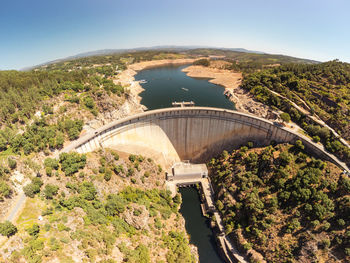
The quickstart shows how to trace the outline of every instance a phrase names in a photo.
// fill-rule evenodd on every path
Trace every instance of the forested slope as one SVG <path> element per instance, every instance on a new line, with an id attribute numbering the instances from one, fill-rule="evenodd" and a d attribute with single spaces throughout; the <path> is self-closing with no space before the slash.
<path id="1" fill-rule="evenodd" d="M 212 160 L 209 164 L 217 200 L 216 204 L 222 215 L 227 231 L 233 239 L 238 241 L 245 251 L 252 248 L 258 252 L 269 262 L 336 262 L 333 255 L 343 262 L 350 262 L 350 180 L 341 170 L 330 163 L 316 159 L 308 155 L 303 151 L 304 147 L 299 140 L 295 146 L 284 144 L 254 149 L 249 149 L 245 146 L 229 153 L 225 151 L 220 157 Z"/>
<path id="2" fill-rule="evenodd" d="M 326 63 L 311 65 L 295 64 L 291 64 L 264 70 L 245 75 L 243 80 L 242 87 L 250 91 L 256 99 L 266 104 L 286 112 L 290 115 L 292 120 L 304 129 L 316 142 L 321 141 L 325 146 L 327 150 L 335 154 L 341 159 L 349 164 L 350 160 L 350 149 L 342 144 L 328 129 L 317 124 L 305 114 L 297 110 L 286 100 L 279 97 L 270 91 L 274 91 L 294 102 L 310 113 L 321 119 L 340 134 L 344 138 L 349 141 L 350 137 L 350 64 L 337 61 L 326 62 Z"/>

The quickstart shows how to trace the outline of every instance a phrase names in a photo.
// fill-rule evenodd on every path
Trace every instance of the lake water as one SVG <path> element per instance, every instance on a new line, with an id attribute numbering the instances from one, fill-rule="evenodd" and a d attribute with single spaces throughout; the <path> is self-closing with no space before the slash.
<path id="1" fill-rule="evenodd" d="M 210 83 L 207 79 L 201 79 L 188 77 L 185 73 L 180 70 L 189 65 L 184 66 L 169 66 L 153 68 L 140 71 L 135 77 L 136 80 L 146 80 L 147 82 L 140 85 L 146 90 L 139 94 L 142 97 L 141 104 L 145 105 L 148 109 L 156 109 L 168 107 L 172 107 L 171 103 L 175 101 L 194 101 L 196 106 L 206 106 L 230 109 L 234 109 L 234 104 L 227 99 L 223 94 L 224 88 L 221 86 Z"/>

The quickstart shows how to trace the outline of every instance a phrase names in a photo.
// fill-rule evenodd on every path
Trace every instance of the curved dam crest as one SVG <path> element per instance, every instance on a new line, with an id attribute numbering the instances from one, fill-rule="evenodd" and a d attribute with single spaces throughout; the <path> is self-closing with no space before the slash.
<path id="1" fill-rule="evenodd" d="M 63 153 L 74 150 L 80 153 L 85 153 L 93 151 L 101 147 L 112 148 L 126 153 L 141 154 L 155 159 L 165 166 L 170 166 L 175 162 L 183 160 L 189 160 L 194 163 L 206 161 L 210 158 L 219 154 L 224 150 L 231 150 L 252 141 L 255 146 L 267 146 L 273 141 L 280 143 L 293 143 L 298 139 L 302 141 L 308 151 L 323 159 L 330 161 L 349 171 L 348 167 L 334 156 L 324 150 L 322 146 L 316 144 L 306 137 L 264 119 L 251 115 L 232 110 L 206 107 L 190 107 L 186 108 L 167 108 L 149 111 L 112 122 L 84 136 L 63 149 Z"/>

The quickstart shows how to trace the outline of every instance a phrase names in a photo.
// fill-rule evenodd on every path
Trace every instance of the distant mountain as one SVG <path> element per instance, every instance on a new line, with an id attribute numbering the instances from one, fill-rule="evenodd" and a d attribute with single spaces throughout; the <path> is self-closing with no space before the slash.
<path id="1" fill-rule="evenodd" d="M 143 47 L 128 49 L 107 49 L 99 50 L 88 52 L 81 53 L 73 56 L 68 57 L 63 60 L 70 59 L 79 58 L 91 56 L 112 54 L 130 52 L 137 51 L 154 50 L 158 50 L 179 51 L 188 50 L 201 48 L 212 49 L 217 49 L 233 51 L 247 53 L 265 54 L 264 52 L 248 50 L 243 48 L 222 48 L 206 46 L 182 46 L 168 45 L 164 45 L 166 46 L 161 46 Z"/>
<path id="2" fill-rule="evenodd" d="M 87 57 L 93 56 L 110 55 L 114 54 L 132 52 L 152 50 L 159 50 L 179 52 L 199 49 L 200 50 L 204 49 L 211 50 L 231 51 L 236 52 L 252 54 L 263 55 L 281 56 L 295 59 L 295 61 L 307 61 L 313 63 L 318 63 L 318 61 L 303 59 L 296 58 L 283 55 L 274 55 L 259 51 L 248 50 L 243 48 L 229 48 L 205 46 L 200 46 L 196 45 L 188 46 L 164 45 L 159 45 L 161 46 L 144 47 L 125 49 L 105 49 L 87 52 L 81 53 L 71 56 L 64 58 L 51 61 L 30 67 L 22 69 L 20 70 L 29 70 L 43 66 L 70 60 Z"/>

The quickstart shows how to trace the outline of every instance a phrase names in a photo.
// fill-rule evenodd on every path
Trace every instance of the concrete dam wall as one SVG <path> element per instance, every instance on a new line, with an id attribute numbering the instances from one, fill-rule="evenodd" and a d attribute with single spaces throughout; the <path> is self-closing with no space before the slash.
<path id="1" fill-rule="evenodd" d="M 182 160 L 189 160 L 193 162 L 203 162 L 225 150 L 231 150 L 252 141 L 255 146 L 265 146 L 274 141 L 278 143 L 288 142 L 293 143 L 298 139 L 302 140 L 308 151 L 323 159 L 331 161 L 344 169 L 348 169 L 344 163 L 340 162 L 337 158 L 325 151 L 322 146 L 315 144 L 306 137 L 261 118 L 240 112 L 215 108 L 197 107 L 169 108 L 149 111 L 123 119 L 112 122 L 81 138 L 65 148 L 64 152 L 74 150 L 80 153 L 90 152 L 102 147 L 110 148 L 129 153 L 140 154 L 155 158 L 165 165 L 171 165 L 175 162 Z"/>

